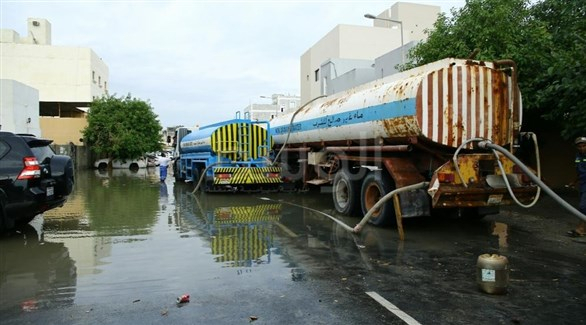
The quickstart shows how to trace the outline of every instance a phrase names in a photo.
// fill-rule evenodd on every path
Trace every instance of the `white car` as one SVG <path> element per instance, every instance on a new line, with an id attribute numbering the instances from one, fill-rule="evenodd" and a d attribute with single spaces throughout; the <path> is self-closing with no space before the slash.
<path id="1" fill-rule="evenodd" d="M 147 168 L 147 158 L 142 157 L 135 159 L 112 159 L 112 169 L 125 169 L 136 170 L 140 168 Z M 98 169 L 106 169 L 108 166 L 109 158 L 98 159 L 94 164 L 94 167 Z"/>
<path id="2" fill-rule="evenodd" d="M 110 170 L 104 169 L 95 169 L 94 171 L 95 175 L 101 178 L 107 179 L 111 177 L 131 177 L 142 178 L 147 179 L 155 175 L 155 170 L 151 168 L 140 168 L 135 170 L 125 169 L 114 169 Z"/>

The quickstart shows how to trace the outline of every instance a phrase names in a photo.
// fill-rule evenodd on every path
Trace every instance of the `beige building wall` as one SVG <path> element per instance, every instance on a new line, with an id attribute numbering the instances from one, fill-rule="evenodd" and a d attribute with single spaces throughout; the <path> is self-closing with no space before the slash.
<path id="1" fill-rule="evenodd" d="M 100 58 L 89 48 L 70 47 L 60 47 L 45 45 L 8 43 L 3 43 L 0 49 L 0 63 L 2 67 L 2 78 L 15 80 L 39 90 L 39 101 L 44 102 L 63 102 L 86 103 L 91 102 L 94 97 L 100 97 L 107 93 L 108 81 L 108 68 Z"/>
<path id="2" fill-rule="evenodd" d="M 333 58 L 356 59 L 368 59 L 372 60 L 388 52 L 394 48 L 395 42 L 400 44 L 400 34 L 393 29 L 383 28 L 374 28 L 366 26 L 338 25 L 301 56 L 300 71 L 301 106 L 309 101 L 321 95 L 320 80 L 322 77 L 319 69 L 321 64 L 327 60 Z M 380 39 L 389 40 L 388 42 L 381 42 Z"/>
<path id="3" fill-rule="evenodd" d="M 86 126 L 85 112 L 94 99 L 108 94 L 109 71 L 107 66 L 99 56 L 90 48 L 58 46 L 51 45 L 51 25 L 46 19 L 36 18 L 29 18 L 27 22 L 28 31 L 26 36 L 21 37 L 15 30 L 5 29 L 0 30 L 0 79 L 13 80 L 38 90 L 38 95 L 36 99 L 39 108 L 41 136 L 53 139 L 55 144 L 68 144 L 72 142 L 77 145 L 84 145 L 79 141 L 82 129 Z M 17 107 L 6 107 L 5 109 L 17 110 Z M 21 98 L 14 101 L 27 101 Z"/>
<path id="4" fill-rule="evenodd" d="M 322 78 L 319 69 L 322 63 L 328 60 L 337 58 L 346 59 L 354 59 L 373 60 L 390 51 L 401 47 L 401 28 L 395 23 L 378 20 L 372 20 L 372 27 L 368 26 L 338 25 L 304 53 L 300 60 L 300 82 L 301 106 L 323 94 L 323 90 L 320 87 Z M 411 41 L 425 39 L 424 29 L 432 28 L 441 7 L 399 2 L 376 16 L 401 21 L 403 26 L 403 45 Z"/>
<path id="5" fill-rule="evenodd" d="M 441 7 L 437 6 L 420 4 L 405 2 L 397 2 L 391 6 L 391 8 L 382 12 L 376 17 L 391 19 L 401 21 L 404 29 L 404 45 L 411 41 L 417 41 L 426 39 L 425 29 L 431 29 L 441 11 Z M 373 20 L 373 26 L 377 27 L 392 28 L 398 29 L 398 24 L 391 22 L 380 20 Z"/>
<path id="6" fill-rule="evenodd" d="M 83 138 L 82 131 L 87 125 L 87 120 L 84 118 L 66 118 L 44 117 L 40 117 L 41 137 L 53 140 L 55 144 L 68 144 L 70 141 L 76 145 L 84 145 L 79 139 Z"/>

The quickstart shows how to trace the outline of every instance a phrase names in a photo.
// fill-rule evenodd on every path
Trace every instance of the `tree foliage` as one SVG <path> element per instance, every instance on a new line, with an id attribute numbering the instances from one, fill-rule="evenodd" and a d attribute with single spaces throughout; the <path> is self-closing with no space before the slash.
<path id="1" fill-rule="evenodd" d="M 536 4 L 533 8 L 533 18 L 543 23 L 548 33 L 551 37 L 551 49 L 545 53 L 539 70 L 533 77 L 530 89 L 534 95 L 537 111 L 546 119 L 562 127 L 562 135 L 566 138 L 572 138 L 586 134 L 586 19 L 586 0 L 547 0 Z"/>
<path id="2" fill-rule="evenodd" d="M 94 100 L 90 105 L 90 109 L 87 117 L 88 125 L 83 132 L 86 143 L 90 146 L 91 150 L 100 156 L 112 158 L 131 159 L 137 158 L 147 152 L 161 150 L 160 137 L 160 132 L 162 128 L 153 109 L 148 102 L 133 98 L 129 94 L 125 97 L 106 96 Z"/>
<path id="3" fill-rule="evenodd" d="M 432 30 L 427 31 L 428 39 L 411 49 L 409 53 L 410 62 L 403 68 L 408 68 L 421 65 L 448 57 L 466 58 L 477 49 L 480 50 L 474 59 L 490 61 L 501 59 L 512 59 L 517 63 L 519 85 L 523 94 L 526 121 L 529 120 L 532 127 L 552 129 L 556 128 L 565 138 L 570 138 L 586 131 L 586 105 L 585 98 L 586 82 L 584 78 L 586 33 L 585 0 L 544 0 L 533 4 L 528 0 L 468 0 L 465 6 L 459 9 L 452 9 L 450 16 L 441 13 Z M 549 123 L 541 123 L 542 119 L 548 119 Z"/>

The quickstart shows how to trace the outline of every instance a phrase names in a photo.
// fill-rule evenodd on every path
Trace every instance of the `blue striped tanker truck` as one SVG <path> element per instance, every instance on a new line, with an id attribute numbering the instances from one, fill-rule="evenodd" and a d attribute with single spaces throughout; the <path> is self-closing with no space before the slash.
<path id="1" fill-rule="evenodd" d="M 273 142 L 270 132 L 270 126 L 268 122 L 252 121 L 246 113 L 243 119 L 238 112 L 234 119 L 205 126 L 191 132 L 185 128 L 176 129 L 175 147 L 174 176 L 177 182 L 192 182 L 200 185 L 202 190 L 206 192 L 275 191 L 279 189 L 281 168 L 272 166 L 270 159 L 271 149 Z"/>
<path id="2" fill-rule="evenodd" d="M 498 152 L 480 148 L 482 141 L 505 147 L 511 154 L 518 154 L 520 140 L 528 138 L 521 135 L 522 103 L 517 83 L 515 62 L 508 60 L 489 62 L 448 58 L 370 82 L 342 92 L 316 98 L 295 111 L 272 119 L 270 128 L 275 142 L 276 160 L 283 168 L 283 178 L 296 183 L 303 188 L 319 187 L 331 189 L 333 204 L 338 212 L 363 216 L 373 208 L 370 223 L 380 225 L 398 221 L 397 217 L 428 216 L 434 211 L 479 217 L 498 212 L 498 207 L 516 201 L 525 204 L 538 199 L 538 188 L 522 170 L 521 164 Z M 405 191 L 383 205 L 376 205 L 380 198 L 396 189 L 416 187 L 419 183 L 421 188 Z M 536 141 L 529 148 L 537 149 Z M 531 157 L 537 154 L 529 151 Z"/>

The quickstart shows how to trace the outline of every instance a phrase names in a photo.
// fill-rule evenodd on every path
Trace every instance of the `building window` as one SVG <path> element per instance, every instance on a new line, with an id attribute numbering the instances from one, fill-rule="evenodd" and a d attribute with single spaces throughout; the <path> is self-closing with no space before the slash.
<path id="1" fill-rule="evenodd" d="M 95 71 L 92 71 L 92 80 L 95 84 L 96 81 L 95 76 Z"/>
<path id="2" fill-rule="evenodd" d="M 102 86 L 101 81 L 101 76 L 99 76 L 98 79 L 98 84 L 100 88 Z"/>
<path id="3" fill-rule="evenodd" d="M 104 88 L 107 92 L 107 83 L 108 82 L 104 81 Z"/>
<path id="4" fill-rule="evenodd" d="M 314 79 L 316 83 L 319 79 L 319 69 L 318 69 L 314 71 Z"/>

